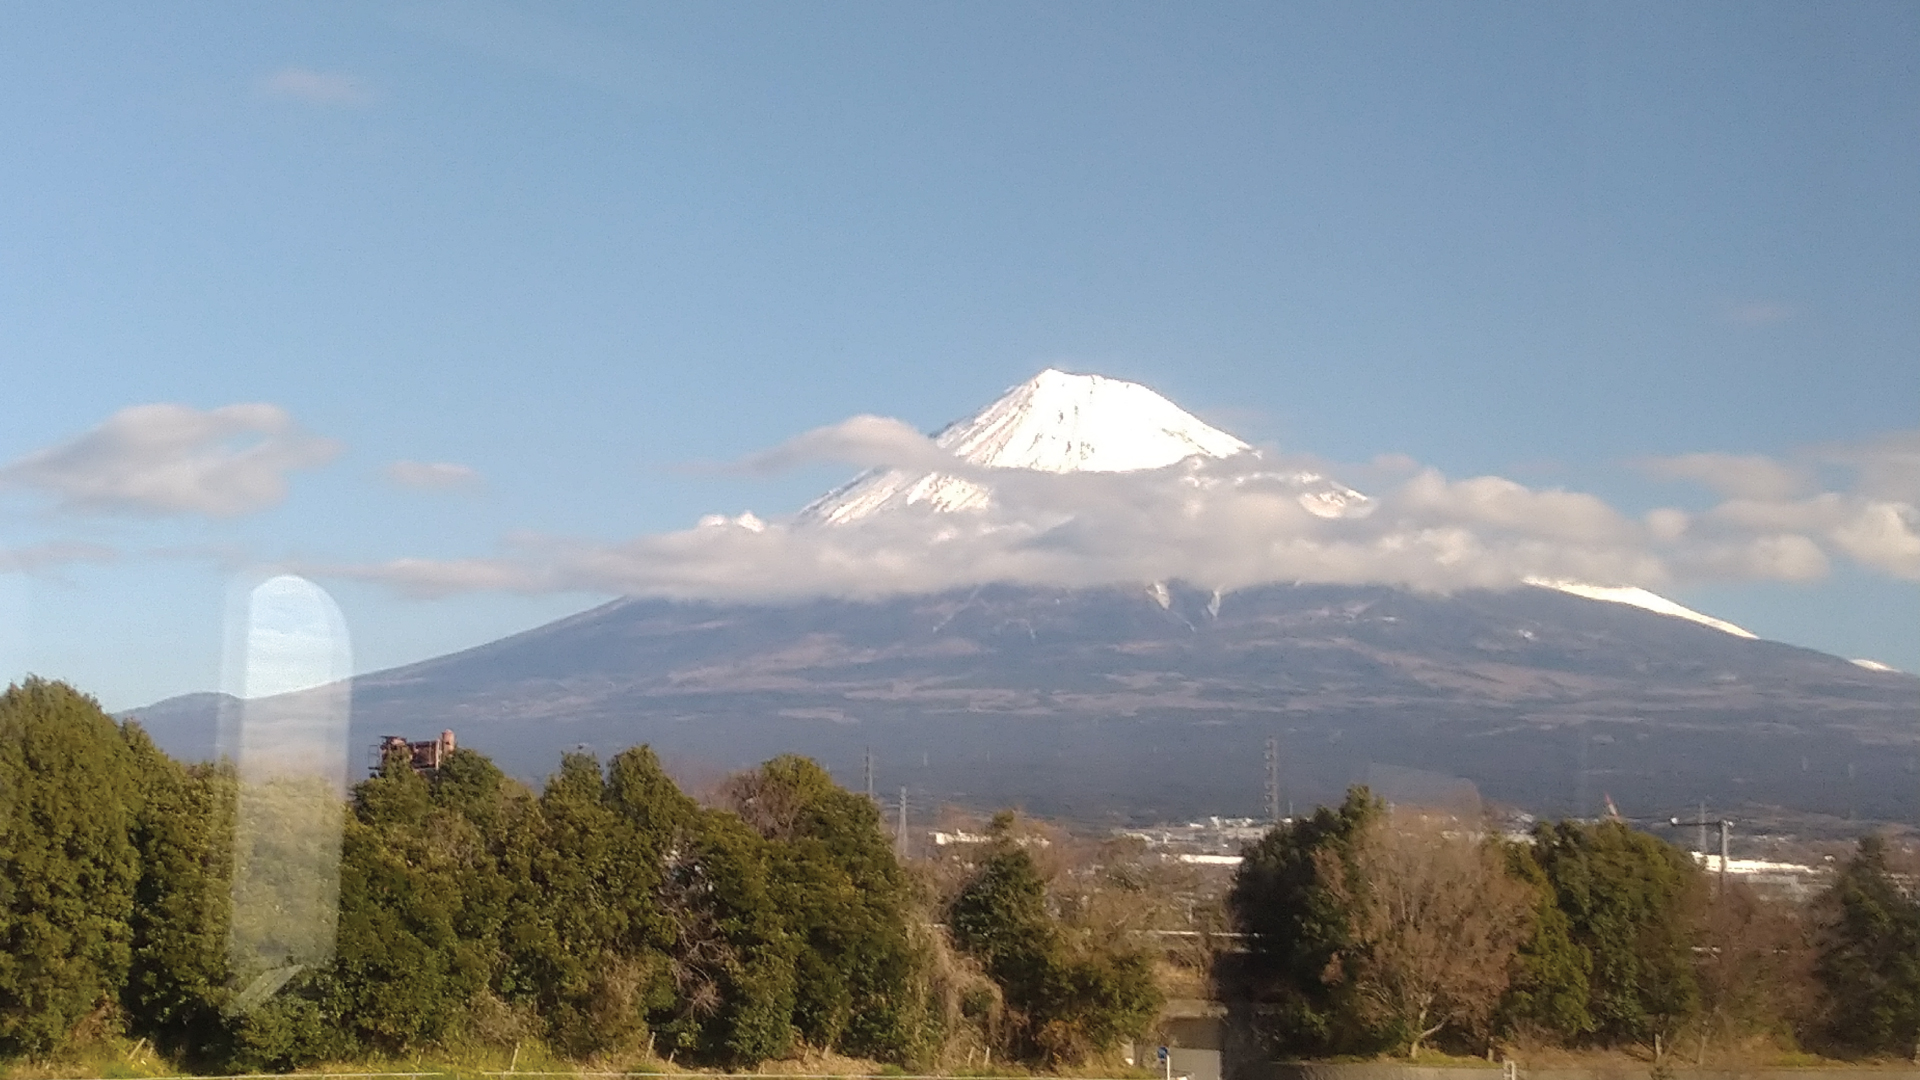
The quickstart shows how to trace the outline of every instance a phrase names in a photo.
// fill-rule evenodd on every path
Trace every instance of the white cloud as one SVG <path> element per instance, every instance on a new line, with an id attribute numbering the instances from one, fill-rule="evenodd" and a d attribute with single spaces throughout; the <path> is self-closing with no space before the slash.
<path id="1" fill-rule="evenodd" d="M 759 471 L 825 458 L 866 466 L 963 473 L 992 485 L 992 507 L 980 512 L 940 514 L 914 507 L 835 526 L 709 515 L 697 527 L 610 543 L 524 537 L 499 557 L 449 560 L 407 559 L 372 565 L 312 569 L 381 582 L 420 597 L 476 590 L 561 591 L 758 600 L 824 595 L 870 597 L 999 582 L 1065 587 L 1177 579 L 1222 590 L 1272 582 L 1387 584 L 1432 591 L 1513 587 L 1534 578 L 1654 589 L 1703 580 L 1817 581 L 1841 558 L 1898 578 L 1920 577 L 1920 520 L 1911 504 L 1841 490 L 1791 497 L 1813 473 L 1771 459 L 1700 454 L 1674 459 L 1676 473 L 1746 494 L 1696 514 L 1665 507 L 1631 518 L 1592 494 L 1528 486 L 1493 475 L 1456 480 L 1409 462 L 1391 462 L 1404 479 L 1368 500 L 1362 513 L 1328 519 L 1307 511 L 1299 484 L 1272 455 L 1198 461 L 1149 472 L 1064 474 L 965 467 L 897 420 L 860 417 L 800 437 L 744 463 Z M 1860 461 L 1895 461 L 1905 442 L 1882 440 L 1845 449 Z"/>
<path id="2" fill-rule="evenodd" d="M 1641 463 L 1645 471 L 1662 478 L 1698 482 L 1725 496 L 1740 498 L 1774 499 L 1792 496 L 1806 490 L 1811 480 L 1806 470 L 1781 463 L 1765 456 L 1718 453 L 1695 453 L 1671 457 L 1648 459 Z"/>
<path id="3" fill-rule="evenodd" d="M 287 472 L 322 465 L 338 454 L 338 443 L 302 431 L 283 408 L 255 402 L 202 410 L 171 403 L 126 407 L 83 435 L 0 467 L 0 486 L 35 490 L 53 496 L 63 508 L 76 511 L 235 516 L 268 508 L 285 498 Z"/>
<path id="4" fill-rule="evenodd" d="M 455 463 L 400 460 L 388 464 L 382 472 L 389 481 L 399 486 L 416 490 L 435 491 L 459 490 L 477 486 L 481 480 L 479 473 L 471 467 Z"/>
<path id="5" fill-rule="evenodd" d="M 428 596 L 478 589 L 609 592 L 684 597 L 783 598 L 819 594 L 870 596 L 940 589 L 987 581 L 1073 586 L 1175 578 L 1228 589 L 1269 581 L 1384 582 L 1431 590 L 1514 586 L 1533 576 L 1657 585 L 1667 578 L 1663 563 L 1639 550 L 1640 528 L 1589 497 L 1562 492 L 1533 492 L 1491 477 L 1453 483 L 1428 470 L 1376 501 L 1366 518 L 1324 519 L 1308 511 L 1285 480 L 1225 461 L 1200 468 L 1125 474 L 995 473 L 995 508 L 981 513 L 937 515 L 911 510 L 842 526 L 768 524 L 756 519 L 713 516 L 694 528 L 605 545 L 553 539 L 524 541 L 500 558 L 440 561 L 409 559 L 368 566 L 311 569 L 387 583 L 410 594 Z"/>
<path id="6" fill-rule="evenodd" d="M 1675 542 L 1685 535 L 1690 525 L 1690 516 L 1683 511 L 1672 508 L 1657 508 L 1646 513 L 1643 520 L 1649 533 L 1656 541 Z"/>
<path id="7" fill-rule="evenodd" d="M 344 73 L 316 71 L 305 67 L 292 66 L 276 71 L 261 81 L 262 90 L 270 96 L 293 99 L 313 104 L 336 106 L 365 106 L 374 102 L 377 96 L 362 79 Z"/>
<path id="8" fill-rule="evenodd" d="M 1831 529 L 1829 534 L 1835 544 L 1861 564 L 1902 579 L 1920 581 L 1920 514 L 1913 505 L 1901 503 L 1869 502 L 1845 521 Z"/>
<path id="9" fill-rule="evenodd" d="M 912 426 L 895 419 L 861 414 L 836 424 L 810 430 L 774 448 L 746 457 L 736 468 L 753 473 L 772 473 L 808 463 L 837 462 L 864 468 L 893 467 L 941 471 L 952 474 L 975 471 Z"/>
<path id="10" fill-rule="evenodd" d="M 1727 576 L 1809 580 L 1825 574 L 1829 557 L 1844 556 L 1864 568 L 1904 580 L 1920 580 L 1920 438 L 1920 430 L 1906 430 L 1852 442 L 1827 444 L 1798 450 L 1785 461 L 1763 456 L 1704 453 L 1642 462 L 1655 475 L 1699 481 L 1725 496 L 1722 502 L 1690 518 L 1676 510 L 1655 512 L 1685 518 L 1684 528 L 1673 529 L 1680 519 L 1668 517 L 1663 539 L 1698 541 L 1690 555 L 1694 566 Z M 1816 492 L 1816 481 L 1822 478 L 1837 481 Z"/>
<path id="11" fill-rule="evenodd" d="M 1816 581 L 1826 576 L 1830 569 L 1828 555 L 1812 538 L 1794 533 L 1777 533 L 1758 536 L 1702 540 L 1671 553 L 1670 563 L 1678 576 L 1693 579 L 1802 582 Z"/>
<path id="12" fill-rule="evenodd" d="M 1620 541 L 1633 535 L 1636 526 L 1595 496 L 1555 489 L 1536 491 L 1511 480 L 1489 476 L 1450 483 L 1435 470 L 1424 470 L 1407 483 L 1400 492 L 1400 501 L 1409 507 L 1435 516 L 1440 521 L 1490 526 L 1531 536 L 1579 542 Z"/>
<path id="13" fill-rule="evenodd" d="M 1920 429 L 1890 433 L 1860 442 L 1831 444 L 1813 448 L 1808 455 L 1814 460 L 1851 469 L 1856 474 L 1855 491 L 1868 498 L 1920 504 Z"/>

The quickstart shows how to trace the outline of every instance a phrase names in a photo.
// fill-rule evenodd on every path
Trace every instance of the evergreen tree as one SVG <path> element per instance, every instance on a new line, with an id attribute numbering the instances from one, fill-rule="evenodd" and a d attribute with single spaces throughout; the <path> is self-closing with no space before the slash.
<path id="1" fill-rule="evenodd" d="M 1311 816 L 1275 827 L 1246 851 L 1228 899 L 1238 927 L 1250 934 L 1249 976 L 1261 1004 L 1263 1034 L 1280 1050 L 1305 1054 L 1372 1053 L 1386 1048 L 1389 1039 L 1362 1022 L 1352 982 L 1327 979 L 1339 958 L 1353 948 L 1351 911 L 1332 885 L 1334 876 L 1362 877 L 1357 861 L 1361 841 L 1384 813 L 1384 805 L 1363 787 L 1353 787 L 1338 808 L 1319 807 Z"/>
<path id="2" fill-rule="evenodd" d="M 505 933 L 516 893 L 516 882 L 508 874 L 510 838 L 524 834 L 527 822 L 538 818 L 538 806 L 529 788 L 509 778 L 484 755 L 463 747 L 449 755 L 433 779 L 431 796 L 439 825 L 429 835 L 451 861 L 461 901 L 453 915 L 456 935 L 473 956 L 467 963 L 484 963 L 486 985 L 473 989 L 464 1023 L 463 1039 L 497 1045 L 513 1044 L 536 1032 L 529 987 L 523 985 L 506 944 Z"/>
<path id="3" fill-rule="evenodd" d="M 457 1031 L 475 994 L 485 987 L 489 974 L 486 928 L 463 924 L 465 863 L 483 854 L 477 831 L 460 816 L 435 805 L 428 781 L 416 773 L 404 754 L 388 757 L 378 774 L 356 786 L 343 840 L 338 941 L 332 973 L 338 982 L 342 1024 L 363 1044 L 380 1053 L 399 1053 L 442 1042 Z"/>
<path id="4" fill-rule="evenodd" d="M 0 1056 L 44 1056 L 117 1028 L 119 1001 L 132 958 L 132 907 L 141 872 L 133 832 L 143 790 L 123 734 L 95 700 L 62 683 L 31 678 L 0 695 Z"/>
<path id="5" fill-rule="evenodd" d="M 232 863 L 232 816 L 236 786 L 231 769 L 205 765 L 184 767 L 160 752 L 136 725 L 123 728 L 143 789 L 142 808 L 136 820 L 135 839 L 142 871 L 131 913 L 132 944 L 131 969 L 122 998 L 131 1031 L 151 1040 L 162 1051 L 200 1068 L 216 1064 L 226 1052 L 227 1025 L 219 1012 L 229 996 L 226 948 L 230 908 L 228 886 Z"/>
<path id="6" fill-rule="evenodd" d="M 1589 953 L 1573 941 L 1571 921 L 1558 905 L 1556 893 L 1528 843 L 1506 844 L 1506 858 L 1510 873 L 1532 889 L 1533 923 L 1515 958 L 1513 979 L 1496 1017 L 1498 1028 L 1512 1034 L 1550 1037 L 1565 1044 L 1591 1032 L 1594 1024 L 1587 1008 L 1592 962 Z"/>
<path id="7" fill-rule="evenodd" d="M 1821 924 L 1816 976 L 1826 995 L 1825 1034 L 1842 1049 L 1855 1053 L 1920 1057 L 1920 897 L 1900 889 L 1890 872 L 1884 840 L 1872 835 L 1860 840 L 1857 850 L 1816 905 Z"/>
<path id="8" fill-rule="evenodd" d="M 1670 1042 L 1678 1028 L 1694 1014 L 1700 1001 L 1692 954 L 1692 930 L 1703 895 L 1701 876 L 1689 857 L 1658 838 L 1609 820 L 1596 825 L 1564 821 L 1536 828 L 1534 855 L 1554 891 L 1557 906 L 1566 916 L 1572 940 L 1588 957 L 1587 1007 L 1593 1038 L 1604 1044 L 1651 1043 L 1657 1035 Z"/>
<path id="9" fill-rule="evenodd" d="M 947 917 L 956 946 L 976 959 L 1001 988 L 1010 1008 L 1024 1012 L 1035 1012 L 1045 1000 L 1062 947 L 1057 930 L 1047 911 L 1046 885 L 1027 850 L 1002 842 L 994 844 L 978 871 L 952 903 Z"/>
<path id="10" fill-rule="evenodd" d="M 787 931 L 795 938 L 797 974 L 794 1022 L 798 1033 L 809 1045 L 898 1062 L 914 1051 L 926 1020 L 916 983 L 921 959 L 909 938 L 910 896 L 907 881 L 882 831 L 878 812 L 871 800 L 840 788 L 816 762 L 790 755 L 773 760 L 729 784 L 729 800 L 741 817 L 769 840 L 770 886 Z"/>
<path id="11" fill-rule="evenodd" d="M 1143 1033 L 1156 1018 L 1162 1001 L 1145 954 L 1125 948 L 1074 947 L 1049 909 L 1046 883 L 1028 852 L 1011 839 L 1005 818 L 996 819 L 995 839 L 981 866 L 951 903 L 947 917 L 957 947 L 975 958 L 1000 988 L 1011 1030 L 1008 1049 L 1016 1056 L 1049 1067 L 1079 1062 L 1091 1053 L 1109 1050 L 1121 1039 Z"/>
<path id="12" fill-rule="evenodd" d="M 669 1050 L 685 1052 L 699 1060 L 730 1068 L 753 1068 L 763 1060 L 784 1055 L 792 1044 L 796 986 L 793 938 L 788 934 L 769 881 L 767 842 L 733 814 L 712 810 L 694 816 L 669 865 L 660 891 L 674 930 L 669 952 L 674 992 L 671 1005 L 654 1013 Z"/>
<path id="13" fill-rule="evenodd" d="M 660 871 L 629 819 L 612 802 L 601 767 L 593 755 L 568 754 L 537 801 L 538 814 L 524 814 L 511 822 L 503 851 L 504 871 L 513 888 L 501 931 L 512 969 L 507 985 L 536 1008 L 555 1047 L 571 1054 L 588 1054 L 630 1042 L 642 1035 L 655 981 L 663 972 L 662 958 L 644 946 L 655 921 L 655 894 Z"/>

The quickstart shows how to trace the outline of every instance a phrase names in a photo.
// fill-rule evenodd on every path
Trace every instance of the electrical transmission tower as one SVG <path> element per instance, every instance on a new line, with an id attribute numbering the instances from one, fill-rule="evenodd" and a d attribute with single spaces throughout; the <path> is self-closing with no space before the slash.
<path id="1" fill-rule="evenodd" d="M 1277 824 L 1281 821 L 1280 802 L 1279 762 L 1277 738 L 1269 737 L 1266 741 L 1265 753 L 1266 781 L 1265 789 L 1268 820 L 1270 824 Z"/>
<path id="2" fill-rule="evenodd" d="M 899 792 L 898 815 L 898 822 L 896 840 L 896 857 L 903 862 L 907 859 L 909 852 L 908 844 L 907 797 L 907 788 L 903 786 Z"/>

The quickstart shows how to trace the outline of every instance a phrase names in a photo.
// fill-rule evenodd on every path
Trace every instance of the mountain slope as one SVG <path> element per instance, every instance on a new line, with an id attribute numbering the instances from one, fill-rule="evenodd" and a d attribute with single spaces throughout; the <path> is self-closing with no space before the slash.
<path id="1" fill-rule="evenodd" d="M 604 753 L 646 741 L 674 760 L 714 773 L 791 750 L 814 755 L 853 782 L 866 748 L 878 755 L 882 788 L 910 787 L 915 802 L 1021 803 L 1040 812 L 1147 820 L 1260 810 L 1264 739 L 1280 740 L 1289 797 L 1305 802 L 1336 798 L 1345 784 L 1397 769 L 1468 778 L 1487 795 L 1549 813 L 1595 813 L 1603 791 L 1632 812 L 1663 814 L 1705 798 L 1717 808 L 1783 807 L 1798 813 L 1892 820 L 1920 817 L 1920 680 L 1777 643 L 1747 640 L 1670 617 L 1539 589 L 1433 597 L 1371 587 L 1275 586 L 1216 596 L 1174 584 L 1160 598 L 1145 589 L 1056 590 L 998 587 L 872 602 L 820 600 L 786 606 L 625 600 L 496 643 L 356 680 L 353 739 L 364 744 L 389 731 L 434 733 L 446 726 L 525 777 L 551 770 L 561 749 L 584 743 Z M 191 741 L 178 710 L 155 736 L 171 747 Z"/>
<path id="2" fill-rule="evenodd" d="M 1702 800 L 1747 814 L 1920 819 L 1920 679 L 1773 642 L 1639 588 L 1560 581 L 1441 597 L 1373 586 L 1271 585 L 1221 593 L 1163 581 L 1077 590 L 999 585 L 877 600 L 814 599 L 782 604 L 622 600 L 485 646 L 356 679 L 352 739 L 365 746 L 384 733 L 433 733 L 448 726 L 522 776 L 538 777 L 575 743 L 609 752 L 640 741 L 704 770 L 734 769 L 789 750 L 812 755 L 851 778 L 868 749 L 879 755 L 883 787 L 910 786 L 916 800 L 1025 805 L 1046 813 L 1151 819 L 1259 811 L 1265 739 L 1280 741 L 1288 794 L 1302 801 L 1333 799 L 1352 780 L 1467 778 L 1489 795 L 1548 813 L 1595 814 L 1604 791 L 1630 811 L 1658 816 Z M 934 438 L 957 459 L 952 473 L 875 470 L 813 503 L 792 524 L 736 519 L 748 531 L 942 527 L 924 515 L 977 514 L 992 529 L 996 479 L 1023 471 L 1109 474 L 1174 469 L 1176 482 L 1200 486 L 1257 477 L 1334 523 L 1377 512 L 1368 497 L 1316 472 L 1279 470 L 1252 448 L 1135 383 L 1048 370 Z M 163 745 L 196 757 L 211 753 L 215 714 L 231 700 L 208 694 L 138 710 Z"/>
<path id="3" fill-rule="evenodd" d="M 1005 393 L 981 411 L 934 434 L 935 444 L 982 473 L 975 480 L 938 472 L 913 473 L 892 467 L 869 470 L 804 507 L 795 518 L 802 525 L 847 525 L 913 509 L 942 513 L 979 512 L 993 504 L 991 473 L 995 470 L 1119 473 L 1159 469 L 1195 460 L 1261 456 L 1248 444 L 1203 422 L 1147 387 L 1122 380 L 1048 369 Z M 1337 481 L 1309 471 L 1254 470 L 1245 477 L 1280 482 L 1311 514 L 1328 519 L 1366 515 L 1372 507 L 1365 495 Z M 1533 578 L 1530 584 L 1685 619 L 1739 636 L 1754 637 L 1751 632 L 1640 588 Z"/>

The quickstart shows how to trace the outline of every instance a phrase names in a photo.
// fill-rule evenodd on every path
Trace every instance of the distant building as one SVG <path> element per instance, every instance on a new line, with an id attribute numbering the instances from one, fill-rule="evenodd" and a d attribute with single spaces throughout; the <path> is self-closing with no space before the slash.
<path id="1" fill-rule="evenodd" d="M 1822 887 L 1829 872 L 1826 868 L 1758 859 L 1728 858 L 1724 870 L 1729 876 L 1740 879 L 1762 894 L 1778 896 L 1798 901 L 1808 899 Z M 1709 874 L 1718 874 L 1722 871 L 1721 856 L 1693 851 L 1695 863 Z"/>
<path id="2" fill-rule="evenodd" d="M 390 755 L 406 754 L 415 773 L 430 775 L 438 771 L 456 749 L 455 733 L 447 728 L 435 739 L 420 741 L 409 741 L 404 736 L 394 735 L 383 736 L 376 746 L 369 772 L 377 773 Z"/>

